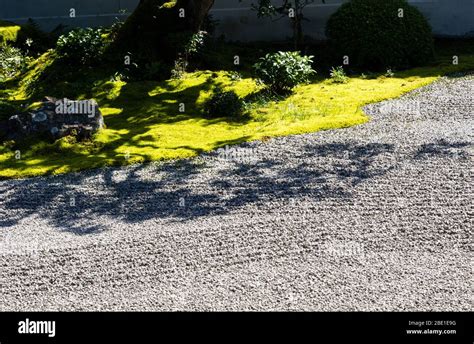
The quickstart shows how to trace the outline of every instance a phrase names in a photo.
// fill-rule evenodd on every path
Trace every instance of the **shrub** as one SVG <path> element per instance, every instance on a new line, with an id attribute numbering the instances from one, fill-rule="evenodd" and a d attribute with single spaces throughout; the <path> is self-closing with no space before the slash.
<path id="1" fill-rule="evenodd" d="M 0 47 L 0 82 L 13 77 L 18 73 L 23 71 L 26 68 L 28 60 L 23 54 L 21 50 L 17 48 L 6 45 Z"/>
<path id="2" fill-rule="evenodd" d="M 333 67 L 330 71 L 330 75 L 333 82 L 338 83 L 347 83 L 348 79 L 344 70 L 342 66 L 340 66 L 336 68 Z"/>
<path id="3" fill-rule="evenodd" d="M 104 37 L 104 31 L 101 29 L 88 28 L 84 29 L 81 28 L 71 31 L 67 34 L 60 36 L 57 42 L 56 51 L 59 58 L 71 63 L 78 63 L 84 65 L 91 64 L 98 61 L 104 51 L 106 45 L 106 41 Z"/>
<path id="4" fill-rule="evenodd" d="M 278 94 L 281 94 L 290 91 L 297 85 L 308 81 L 310 76 L 315 73 L 311 66 L 313 62 L 313 56 L 301 56 L 299 52 L 280 52 L 282 51 L 272 54 L 268 54 L 257 63 L 254 66 L 256 76 L 273 91 Z"/>
<path id="5" fill-rule="evenodd" d="M 244 107 L 244 103 L 240 97 L 233 91 L 224 91 L 220 89 L 217 89 L 211 98 L 206 102 L 205 107 L 205 112 L 207 116 L 211 118 L 226 117 L 238 117 L 242 115 Z"/>
<path id="6" fill-rule="evenodd" d="M 387 68 L 406 68 L 425 64 L 431 60 L 434 55 L 433 40 L 430 26 L 421 13 L 414 7 L 410 5 L 404 0 L 351 0 L 350 2 L 343 4 L 329 20 L 326 29 L 326 33 L 337 56 L 342 59 L 342 56 L 348 56 L 351 65 L 372 70 L 381 71 Z"/>

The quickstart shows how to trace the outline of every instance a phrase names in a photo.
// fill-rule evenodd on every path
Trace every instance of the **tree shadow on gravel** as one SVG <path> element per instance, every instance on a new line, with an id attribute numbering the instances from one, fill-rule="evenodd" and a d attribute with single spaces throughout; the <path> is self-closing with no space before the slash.
<path id="1" fill-rule="evenodd" d="M 468 142 L 449 142 L 442 139 L 434 143 L 426 144 L 421 145 L 418 150 L 415 154 L 415 159 L 420 160 L 429 158 L 435 156 L 447 158 L 456 158 L 469 159 L 469 154 L 464 150 L 472 145 L 472 144 Z"/>
<path id="2" fill-rule="evenodd" d="M 80 235 L 92 234 L 108 229 L 107 222 L 139 223 L 151 219 L 163 221 L 185 221 L 212 215 L 223 215 L 247 206 L 268 202 L 305 198 L 317 202 L 330 198 L 350 201 L 354 185 L 382 175 L 391 170 L 393 166 L 378 166 L 377 159 L 384 154 L 393 153 L 394 146 L 386 144 L 331 143 L 327 144 L 309 144 L 303 147 L 289 163 L 279 150 L 260 157 L 255 162 L 245 163 L 222 157 L 215 151 L 202 158 L 161 164 L 137 165 L 119 170 L 110 168 L 50 177 L 0 182 L 0 209 L 3 213 L 0 219 L 0 227 L 17 226 L 22 219 L 34 215 L 46 220 L 56 228 Z M 241 148 L 251 147 L 246 143 Z"/>
<path id="3" fill-rule="evenodd" d="M 214 215 L 223 215 L 238 211 L 254 211 L 266 203 L 289 204 L 291 200 L 307 200 L 315 202 L 331 199 L 351 203 L 356 186 L 387 174 L 403 162 L 396 160 L 395 146 L 390 144 L 349 142 L 342 143 L 306 144 L 296 151 L 283 144 L 275 144 L 271 150 L 264 142 L 240 144 L 239 149 L 248 150 L 255 160 L 242 162 L 236 157 L 223 156 L 221 152 L 214 151 L 199 158 L 159 164 L 136 165 L 121 169 L 109 168 L 57 176 L 0 182 L 0 228 L 7 228 L 19 224 L 22 219 L 35 215 L 48 221 L 50 225 L 58 229 L 80 235 L 94 234 L 111 228 L 106 223 L 119 222 L 119 227 L 155 219 L 162 223 L 181 222 Z M 466 159 L 471 155 L 466 150 L 472 145 L 466 142 L 450 142 L 441 140 L 418 146 L 414 154 L 404 158 L 416 161 L 433 158 Z M 257 206 L 247 210 L 246 206 Z"/>

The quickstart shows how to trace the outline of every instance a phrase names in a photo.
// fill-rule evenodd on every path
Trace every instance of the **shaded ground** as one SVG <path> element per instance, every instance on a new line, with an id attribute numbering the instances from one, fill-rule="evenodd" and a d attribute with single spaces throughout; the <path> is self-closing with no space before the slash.
<path id="1" fill-rule="evenodd" d="M 369 106 L 365 109 L 372 119 L 369 123 L 351 128 L 249 143 L 189 160 L 168 163 L 104 169 L 53 177 L 0 182 L 0 277 L 1 281 L 0 310 L 321 310 L 470 310 L 472 203 L 472 165 L 474 78 L 444 78 L 437 83 L 398 99 Z"/>

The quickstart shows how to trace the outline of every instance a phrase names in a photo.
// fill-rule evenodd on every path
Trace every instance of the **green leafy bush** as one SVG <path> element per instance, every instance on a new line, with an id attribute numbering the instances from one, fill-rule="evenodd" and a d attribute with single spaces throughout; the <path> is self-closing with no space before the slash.
<path id="1" fill-rule="evenodd" d="M 281 51 L 273 54 L 268 54 L 257 63 L 254 66 L 255 73 L 258 78 L 273 91 L 278 94 L 286 93 L 299 84 L 307 82 L 310 76 L 315 73 L 311 66 L 313 62 L 313 56 L 301 56 L 299 52 L 283 52 Z"/>
<path id="2" fill-rule="evenodd" d="M 336 68 L 333 67 L 330 71 L 330 74 L 331 78 L 334 83 L 347 83 L 348 79 L 344 70 L 342 66 L 340 66 Z"/>
<path id="3" fill-rule="evenodd" d="M 231 117 L 235 118 L 241 116 L 243 112 L 244 108 L 244 103 L 240 97 L 233 91 L 224 91 L 218 88 L 214 93 L 212 97 L 206 102 L 205 107 L 205 112 L 208 117 L 212 118 L 227 117 Z"/>
<path id="4" fill-rule="evenodd" d="M 434 55 L 433 40 L 430 26 L 420 11 L 403 0 L 352 0 L 341 6 L 338 10 L 329 20 L 325 30 L 338 59 L 348 55 L 350 65 L 371 70 L 381 71 L 390 68 L 407 68 L 425 64 L 431 60 Z"/>
<path id="5" fill-rule="evenodd" d="M 67 34 L 60 36 L 57 42 L 56 51 L 59 58 L 68 62 L 86 65 L 92 64 L 98 61 L 105 50 L 106 44 L 106 40 L 104 37 L 104 31 L 101 29 L 88 28 L 84 29 L 81 28 L 71 31 Z"/>
<path id="6" fill-rule="evenodd" d="M 20 49 L 6 45 L 0 47 L 0 82 L 13 77 L 18 73 L 23 71 L 27 67 L 28 59 L 24 55 Z"/>

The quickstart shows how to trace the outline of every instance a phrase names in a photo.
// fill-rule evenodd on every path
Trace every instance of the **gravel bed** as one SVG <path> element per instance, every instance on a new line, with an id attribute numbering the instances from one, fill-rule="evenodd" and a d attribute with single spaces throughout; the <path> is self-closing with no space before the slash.
<path id="1" fill-rule="evenodd" d="M 58 176 L 0 182 L 0 311 L 95 310 L 304 310 L 327 311 L 472 311 L 472 274 L 473 182 L 474 76 L 446 78 L 397 99 L 367 106 L 365 110 L 372 120 L 365 124 L 349 128 L 247 143 L 182 161 L 95 170 Z"/>

